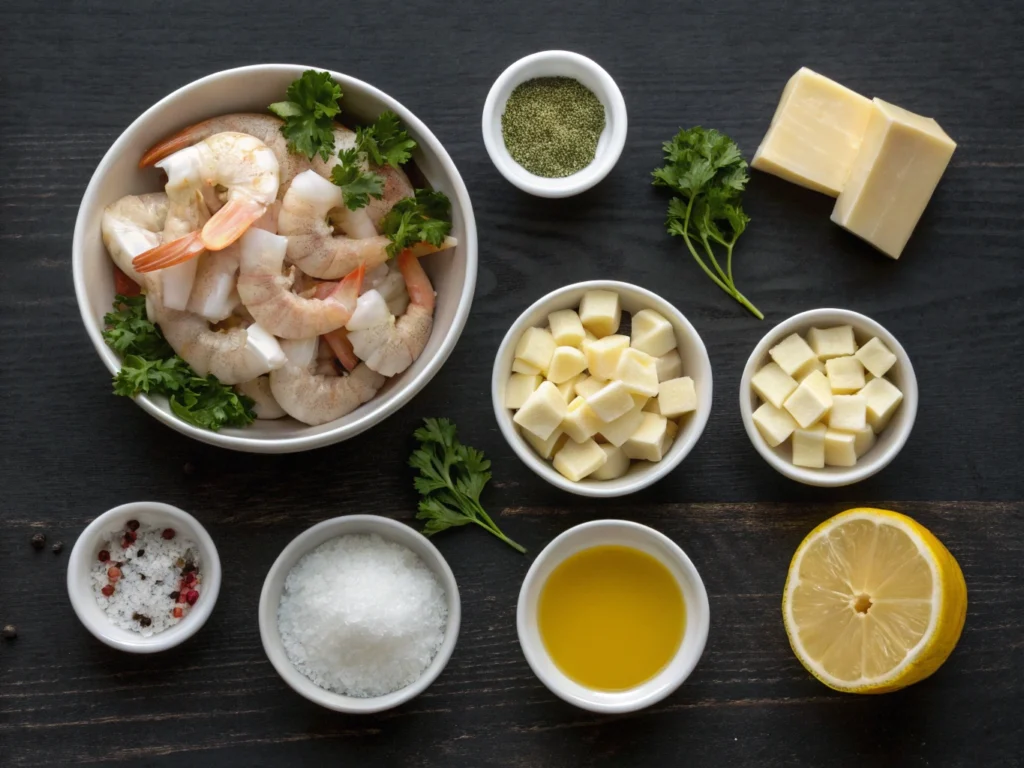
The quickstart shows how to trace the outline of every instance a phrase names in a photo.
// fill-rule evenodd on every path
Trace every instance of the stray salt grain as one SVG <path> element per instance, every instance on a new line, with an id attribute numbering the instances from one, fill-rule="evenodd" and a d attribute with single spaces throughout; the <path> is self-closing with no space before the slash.
<path id="1" fill-rule="evenodd" d="M 278 610 L 278 626 L 285 652 L 294 667 L 319 687 L 336 693 L 363 698 L 388 694 L 416 682 L 433 660 L 444 639 L 448 612 L 445 590 L 419 556 L 410 549 L 374 534 L 351 534 L 333 538 L 302 557 L 288 573 Z"/>

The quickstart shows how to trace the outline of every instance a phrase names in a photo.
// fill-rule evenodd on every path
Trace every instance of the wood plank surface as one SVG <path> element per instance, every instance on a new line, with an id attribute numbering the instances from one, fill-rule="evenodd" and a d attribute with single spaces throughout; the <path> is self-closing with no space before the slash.
<path id="1" fill-rule="evenodd" d="M 0 6 L 0 550 L 0 623 L 18 624 L 19 639 L 0 643 L 0 765 L 306 766 L 327 763 L 379 766 L 758 765 L 1021 766 L 1024 746 L 1018 703 L 1024 695 L 1024 490 L 1020 432 L 1024 416 L 1024 270 L 1022 266 L 1024 5 L 1010 2 L 673 2 L 516 3 L 430 2 L 180 3 L 10 0 Z M 424 120 L 450 151 L 470 190 L 480 232 L 481 265 L 471 321 L 445 368 L 406 409 L 352 441 L 304 455 L 250 457 L 188 441 L 109 392 L 109 378 L 81 328 L 70 274 L 71 238 L 80 197 L 103 152 L 140 112 L 177 87 L 221 68 L 266 61 L 289 61 L 335 69 L 363 78 L 398 98 Z M 463 603 L 463 631 L 449 667 L 425 694 L 399 710 L 368 717 L 339 716 L 300 699 L 275 675 L 260 646 L 255 609 L 266 570 L 289 540 L 311 524 L 342 513 L 371 512 L 411 521 L 416 498 L 405 462 L 420 418 L 448 415 L 494 462 L 495 480 L 484 499 L 508 534 L 530 549 L 524 558 L 478 531 L 450 531 L 435 539 L 458 577 Z M 618 278 L 653 289 L 683 309 L 702 335 L 714 366 L 714 411 L 701 441 L 683 466 L 655 487 L 622 501 L 590 501 L 558 492 L 528 471 L 500 437 L 487 393 L 493 355 L 508 326 L 534 299 L 568 282 Z M 768 316 L 760 324 L 717 290 L 662 228 L 666 199 L 648 185 L 663 142 L 681 126 L 701 124 L 724 130 L 752 156 L 788 77 L 802 65 L 936 119 L 960 146 L 902 259 L 894 263 L 829 223 L 830 199 L 755 172 L 744 203 L 753 221 L 736 249 L 737 284 Z M 561 530 L 597 517 L 621 517 L 654 526 L 681 544 L 701 571 L 711 599 L 712 626 L 706 653 L 690 680 L 665 702 L 639 714 L 605 719 L 562 704 L 533 677 L 517 645 L 514 617 L 518 588 L 533 556 Z M 864 503 L 912 514 L 944 541 L 963 566 L 971 603 L 957 652 L 933 679 L 883 698 L 835 694 L 806 675 L 788 648 L 779 612 L 789 557 L 806 532 L 833 513 Z M 887 470 L 851 489 L 802 487 L 777 475 L 755 454 L 742 428 L 736 402 L 741 366 L 763 333 L 793 313 L 819 306 L 849 307 L 875 317 L 904 342 L 919 378 L 922 400 L 911 441 Z M 199 516 L 218 545 L 225 571 L 220 600 L 206 627 L 184 646 L 149 659 L 114 652 L 90 637 L 71 612 L 64 582 L 69 547 L 90 519 L 116 504 L 143 499 L 166 500 Z M 488 88 L 505 66 L 530 52 L 556 47 L 591 55 L 618 80 L 629 110 L 629 136 L 621 160 L 604 184 L 575 199 L 543 202 L 518 192 L 497 174 L 484 151 L 478 120 Z M 27 540 L 37 530 L 66 544 L 63 554 L 32 550 Z"/>

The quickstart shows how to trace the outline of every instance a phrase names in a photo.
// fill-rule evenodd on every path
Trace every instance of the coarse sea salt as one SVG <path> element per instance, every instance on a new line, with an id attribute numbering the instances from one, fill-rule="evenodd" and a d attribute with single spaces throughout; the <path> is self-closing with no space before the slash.
<path id="1" fill-rule="evenodd" d="M 392 693 L 416 681 L 431 663 L 444 639 L 448 611 L 445 591 L 434 574 L 414 551 L 374 534 L 348 534 L 331 539 L 300 558 L 287 575 L 278 611 L 278 627 L 286 654 L 295 668 L 321 688 L 340 694 L 366 698 Z"/>

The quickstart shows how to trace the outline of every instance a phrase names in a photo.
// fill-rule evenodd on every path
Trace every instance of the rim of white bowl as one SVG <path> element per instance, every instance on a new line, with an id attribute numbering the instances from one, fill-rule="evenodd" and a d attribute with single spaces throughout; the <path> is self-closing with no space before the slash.
<path id="1" fill-rule="evenodd" d="M 402 522 L 378 515 L 358 514 L 331 518 L 310 527 L 294 538 L 274 561 L 264 581 L 258 608 L 258 621 L 262 645 L 270 662 L 285 683 L 301 696 L 325 708 L 351 714 L 369 714 L 394 708 L 418 696 L 432 684 L 445 668 L 456 646 L 461 626 L 461 600 L 455 576 L 443 555 L 427 537 Z M 360 698 L 334 693 L 318 686 L 298 670 L 288 659 L 278 630 L 277 615 L 285 578 L 300 558 L 325 542 L 342 535 L 378 533 L 382 538 L 409 548 L 419 556 L 441 582 L 446 592 L 448 615 L 443 641 L 431 663 L 416 681 L 405 687 L 383 696 Z M 279 578 L 281 584 L 274 588 Z"/>
<path id="2" fill-rule="evenodd" d="M 616 164 L 624 148 L 628 127 L 628 119 L 625 101 L 617 84 L 607 71 L 591 59 L 578 53 L 562 50 L 548 50 L 531 54 L 516 61 L 504 70 L 491 87 L 486 99 L 482 115 L 482 133 L 487 152 L 498 171 L 511 183 L 524 192 L 545 198 L 561 198 L 576 195 L 591 188 L 604 179 Z M 513 89 L 527 80 L 546 76 L 569 76 L 579 80 L 597 96 L 606 109 L 606 126 L 599 142 L 594 161 L 577 173 L 562 178 L 548 178 L 535 175 L 513 160 L 502 139 L 501 120 L 505 105 Z"/>
<path id="3" fill-rule="evenodd" d="M 620 281 L 592 280 L 568 285 L 546 294 L 523 311 L 508 330 L 498 350 L 492 370 L 491 389 L 492 407 L 501 432 L 518 457 L 536 474 L 554 486 L 574 494 L 588 497 L 605 498 L 624 496 L 653 485 L 677 468 L 697 444 L 709 420 L 713 402 L 713 375 L 709 356 L 700 335 L 684 314 L 670 302 L 645 288 Z M 577 307 L 565 297 L 569 294 L 588 290 L 609 290 L 632 294 L 683 327 L 687 338 L 676 337 L 679 347 L 684 341 L 696 351 L 703 370 L 682 372 L 694 379 L 698 398 L 698 408 L 681 427 L 668 453 L 661 461 L 614 480 L 601 481 L 585 479 L 575 483 L 558 473 L 549 462 L 537 455 L 515 427 L 510 409 L 505 408 L 501 394 L 504 381 L 511 373 L 511 358 L 508 366 L 502 365 L 502 360 L 527 328 L 533 325 L 527 318 L 545 306 L 550 311 Z"/>
<path id="4" fill-rule="evenodd" d="M 770 330 L 755 347 L 744 366 L 739 389 L 739 402 L 742 421 L 747 434 L 756 451 L 779 473 L 797 482 L 818 487 L 839 487 L 854 484 L 870 477 L 881 471 L 896 457 L 908 440 L 916 419 L 919 397 L 917 381 L 909 355 L 893 334 L 872 318 L 851 310 L 836 308 L 820 308 L 801 312 L 783 321 Z M 899 370 L 903 400 L 886 429 L 896 429 L 885 446 L 875 445 L 851 467 L 826 467 L 822 469 L 799 467 L 768 445 L 752 420 L 756 396 L 751 386 L 751 380 L 757 368 L 766 363 L 769 349 L 791 333 L 805 331 L 814 325 L 826 323 L 832 325 L 851 325 L 859 336 L 878 336 L 897 357 L 895 366 Z"/>
<path id="5" fill-rule="evenodd" d="M 99 515 L 82 531 L 75 543 L 68 561 L 67 576 L 67 590 L 72 607 L 81 622 L 92 635 L 110 647 L 127 652 L 144 654 L 162 651 L 177 646 L 195 634 L 205 623 L 211 614 L 218 598 L 222 579 L 222 569 L 216 546 L 206 530 L 193 516 L 177 507 L 162 502 L 141 501 L 122 504 Z M 200 600 L 178 623 L 162 632 L 146 637 L 115 626 L 102 611 L 94 594 L 91 573 L 93 557 L 100 537 L 117 527 L 115 521 L 142 518 L 143 523 L 149 515 L 167 520 L 176 531 L 189 536 L 199 546 L 203 579 Z"/>
<path id="6" fill-rule="evenodd" d="M 162 423 L 193 439 L 223 448 L 256 453 L 288 453 L 315 449 L 350 439 L 376 425 L 402 408 L 432 380 L 454 350 L 468 319 L 475 290 L 478 261 L 477 233 L 471 200 L 464 182 L 454 162 L 439 140 L 414 113 L 397 100 L 363 80 L 331 70 L 296 64 L 267 63 L 245 66 L 214 72 L 178 88 L 149 107 L 122 132 L 104 155 L 89 181 L 77 213 L 72 246 L 73 281 L 80 314 L 87 333 L 101 359 L 112 375 L 120 369 L 121 361 L 102 339 L 102 328 L 87 311 L 83 252 L 88 223 L 85 219 L 84 202 L 97 193 L 103 179 L 137 130 L 166 105 L 220 80 L 235 76 L 260 73 L 289 73 L 297 77 L 310 68 L 328 72 L 343 87 L 353 84 L 397 113 L 404 122 L 432 144 L 428 149 L 442 163 L 455 193 L 466 231 L 466 263 L 466 275 L 452 324 L 438 352 L 418 375 L 402 383 L 400 390 L 385 406 L 368 412 L 355 421 L 315 435 L 259 438 L 202 429 L 186 423 L 164 410 L 145 394 L 133 398 L 138 406 Z"/>
<path id="7" fill-rule="evenodd" d="M 608 714 L 632 712 L 651 706 L 676 691 L 689 677 L 699 662 L 705 649 L 710 627 L 710 608 L 706 589 L 697 569 L 682 548 L 666 535 L 648 526 L 626 520 L 606 519 L 591 521 L 569 528 L 550 542 L 534 560 L 522 584 L 517 604 L 517 631 L 521 649 L 534 674 L 555 695 L 569 703 L 589 711 Z M 535 611 L 531 611 L 530 589 L 541 576 L 547 578 L 554 569 L 569 557 L 585 549 L 606 544 L 636 545 L 624 540 L 631 535 L 651 543 L 650 549 L 641 549 L 657 559 L 672 573 L 684 594 L 686 625 L 680 645 L 669 664 L 651 679 L 631 689 L 613 692 L 588 689 L 565 675 L 550 658 L 540 638 L 530 631 L 537 625 Z M 596 534 L 607 532 L 607 541 L 574 544 L 573 540 Z M 691 636 L 689 630 L 692 625 L 696 627 Z M 537 589 L 538 600 L 543 583 Z"/>

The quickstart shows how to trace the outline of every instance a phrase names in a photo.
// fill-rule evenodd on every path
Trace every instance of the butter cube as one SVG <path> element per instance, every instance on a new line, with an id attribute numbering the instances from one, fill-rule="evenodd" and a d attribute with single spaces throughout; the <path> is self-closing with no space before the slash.
<path id="1" fill-rule="evenodd" d="M 631 321 L 631 346 L 644 352 L 654 357 L 662 356 L 677 348 L 677 341 L 674 329 L 670 322 L 662 315 L 652 309 L 645 309 L 633 314 Z"/>
<path id="2" fill-rule="evenodd" d="M 660 409 L 658 399 L 657 397 L 649 399 L 642 409 L 644 412 L 648 412 L 660 415 Z"/>
<path id="3" fill-rule="evenodd" d="M 606 456 L 606 463 L 591 474 L 591 478 L 597 480 L 612 480 L 624 476 L 627 472 L 630 465 L 630 461 L 621 448 L 611 444 L 600 444 L 599 446 Z"/>
<path id="4" fill-rule="evenodd" d="M 670 419 L 666 423 L 666 430 L 662 440 L 662 458 L 664 458 L 671 448 L 679 429 L 678 424 Z"/>
<path id="5" fill-rule="evenodd" d="M 850 395 L 834 395 L 833 402 L 828 418 L 828 424 L 831 429 L 840 430 L 854 433 L 866 426 L 866 412 L 867 400 L 863 395 L 857 394 Z"/>
<path id="6" fill-rule="evenodd" d="M 621 355 L 629 346 L 629 337 L 624 335 L 612 335 L 593 341 L 585 341 L 583 347 L 590 374 L 607 380 L 614 377 Z"/>
<path id="7" fill-rule="evenodd" d="M 530 431 L 523 430 L 521 434 L 524 438 L 543 459 L 550 460 L 554 453 L 560 449 L 569 439 L 568 435 L 560 430 L 554 431 L 547 440 L 542 440 L 534 435 Z"/>
<path id="8" fill-rule="evenodd" d="M 548 380 L 556 384 L 560 384 L 577 376 L 587 368 L 587 360 L 583 352 L 573 346 L 557 346 L 552 354 L 547 371 Z"/>
<path id="9" fill-rule="evenodd" d="M 856 352 L 856 357 L 867 371 L 876 377 L 883 377 L 896 362 L 897 358 L 882 341 L 875 337 Z"/>
<path id="10" fill-rule="evenodd" d="M 618 381 L 611 381 L 585 400 L 604 423 L 610 423 L 632 409 L 635 405 L 629 391 L 623 383 Z"/>
<path id="11" fill-rule="evenodd" d="M 797 466 L 812 468 L 823 468 L 825 464 L 825 440 L 827 429 L 823 424 L 816 424 L 806 429 L 795 429 L 792 435 L 792 463 Z"/>
<path id="12" fill-rule="evenodd" d="M 864 368 L 858 359 L 854 355 L 829 359 L 825 361 L 827 376 L 832 392 L 839 394 L 849 394 L 857 392 L 865 386 Z"/>
<path id="13" fill-rule="evenodd" d="M 866 384 L 859 394 L 866 398 L 866 419 L 876 434 L 880 433 L 885 427 L 902 400 L 903 394 L 896 386 L 884 378 L 876 378 Z"/>
<path id="14" fill-rule="evenodd" d="M 570 402 L 565 416 L 561 424 L 561 429 L 575 442 L 581 443 L 592 437 L 605 425 L 582 397 L 576 397 Z"/>
<path id="15" fill-rule="evenodd" d="M 661 383 L 658 395 L 659 414 L 667 418 L 673 419 L 695 410 L 697 406 L 697 397 L 694 383 L 691 377 L 682 377 Z"/>
<path id="16" fill-rule="evenodd" d="M 585 338 L 585 331 L 579 316 L 575 310 L 566 309 L 553 312 L 548 315 L 548 321 L 551 333 L 556 344 L 560 346 L 580 347 Z"/>
<path id="17" fill-rule="evenodd" d="M 790 437 L 798 425 L 787 411 L 778 408 L 766 402 L 757 408 L 752 415 L 753 422 L 769 446 L 776 447 Z"/>
<path id="18" fill-rule="evenodd" d="M 581 301 L 579 312 L 579 316 L 583 326 L 600 338 L 616 333 L 619 327 L 621 319 L 621 309 L 619 296 L 616 292 L 603 290 L 593 290 L 585 293 Z"/>
<path id="19" fill-rule="evenodd" d="M 621 352 L 618 364 L 612 378 L 622 382 L 630 392 L 649 397 L 653 397 L 659 395 L 659 384 L 656 365 L 656 359 L 650 355 L 636 348 L 629 348 Z"/>
<path id="20" fill-rule="evenodd" d="M 576 382 L 575 389 L 576 394 L 585 398 L 588 398 L 604 387 L 608 382 L 606 380 L 596 376 L 588 376 L 583 374 L 580 379 Z"/>
<path id="21" fill-rule="evenodd" d="M 580 374 L 562 383 L 555 385 L 567 403 L 571 402 L 578 394 L 575 390 L 575 385 L 583 378 L 583 374 Z"/>
<path id="22" fill-rule="evenodd" d="M 666 354 L 658 357 L 656 361 L 659 382 L 675 378 L 682 376 L 683 372 L 682 362 L 678 350 L 672 350 Z"/>
<path id="23" fill-rule="evenodd" d="M 598 430 L 607 442 L 615 446 L 620 447 L 639 429 L 643 421 L 643 406 L 635 406 L 617 419 L 601 426 Z"/>
<path id="24" fill-rule="evenodd" d="M 814 358 L 807 363 L 796 372 L 793 376 L 798 383 L 802 381 L 809 375 L 815 371 L 819 371 L 823 374 L 826 374 L 826 366 L 824 361 Z"/>
<path id="25" fill-rule="evenodd" d="M 899 258 L 947 166 L 957 144 L 945 133 L 934 119 L 923 117 L 875 98 L 873 111 L 860 148 L 846 183 L 838 197 L 831 216 L 832 221 L 865 240 L 891 258 Z"/>
<path id="26" fill-rule="evenodd" d="M 772 358 L 786 374 L 792 376 L 803 367 L 817 357 L 810 347 L 799 334 L 793 333 L 777 345 L 769 350 L 769 354 Z"/>
<path id="27" fill-rule="evenodd" d="M 556 347 L 554 340 L 550 332 L 544 329 L 534 327 L 526 330 L 516 346 L 515 357 L 536 368 L 542 373 L 546 373 Z"/>
<path id="28" fill-rule="evenodd" d="M 806 377 L 786 400 L 784 406 L 800 427 L 805 428 L 820 420 L 828 411 L 832 404 L 832 394 L 828 381 L 824 375 L 816 371 Z"/>
<path id="29" fill-rule="evenodd" d="M 834 197 L 843 189 L 859 149 L 872 112 L 872 104 L 867 98 L 807 68 L 802 68 L 787 82 L 767 133 L 755 153 L 751 166 L 789 181 Z"/>
<path id="30" fill-rule="evenodd" d="M 567 441 L 554 456 L 553 465 L 556 470 L 571 481 L 578 482 L 602 467 L 607 461 L 607 456 L 602 449 L 592 438 L 581 444 L 571 440 Z"/>
<path id="31" fill-rule="evenodd" d="M 866 453 L 874 444 L 876 440 L 875 434 L 870 425 L 865 424 L 862 428 L 853 432 L 855 439 L 855 454 L 858 459 Z"/>
<path id="32" fill-rule="evenodd" d="M 512 373 L 506 385 L 505 398 L 505 408 L 516 409 L 521 408 L 531 394 L 539 387 L 542 382 L 541 376 L 537 374 L 532 375 Z"/>
<path id="33" fill-rule="evenodd" d="M 851 467 L 855 465 L 857 458 L 855 444 L 856 439 L 854 434 L 827 428 L 825 436 L 825 462 L 828 466 Z"/>
<path id="34" fill-rule="evenodd" d="M 519 373 L 527 375 L 533 375 L 540 374 L 541 372 L 540 368 L 532 365 L 517 358 L 513 360 L 512 369 L 513 373 Z"/>
<path id="35" fill-rule="evenodd" d="M 585 336 L 584 341 L 594 341 L 599 338 L 589 330 L 585 329 Z"/>
<path id="36" fill-rule="evenodd" d="M 665 417 L 650 413 L 642 413 L 642 423 L 638 428 L 623 445 L 622 449 L 629 458 L 656 462 L 662 459 L 668 422 Z"/>
<path id="37" fill-rule="evenodd" d="M 854 355 L 857 350 L 857 346 L 852 326 L 846 325 L 826 329 L 812 328 L 808 331 L 807 340 L 809 345 L 820 360 L 827 360 L 831 358 Z"/>
<path id="38" fill-rule="evenodd" d="M 756 394 L 764 401 L 770 403 L 777 408 L 782 408 L 785 400 L 796 388 L 798 384 L 796 380 L 780 368 L 776 362 L 770 362 L 757 371 L 751 379 L 751 385 Z"/>
<path id="39" fill-rule="evenodd" d="M 568 410 L 566 403 L 555 385 L 545 380 L 527 399 L 521 408 L 514 414 L 513 421 L 542 440 L 547 440 L 560 426 Z"/>

